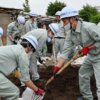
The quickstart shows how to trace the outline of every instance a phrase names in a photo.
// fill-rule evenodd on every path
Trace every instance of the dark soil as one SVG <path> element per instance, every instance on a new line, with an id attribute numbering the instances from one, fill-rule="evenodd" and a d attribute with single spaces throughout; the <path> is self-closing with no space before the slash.
<path id="1" fill-rule="evenodd" d="M 69 67 L 57 78 L 50 83 L 47 88 L 49 89 L 47 90 L 45 96 L 43 100 L 77 100 L 78 97 L 81 96 L 79 89 L 78 78 L 78 72 L 79 68 L 77 66 L 76 68 L 69 66 L 71 67 Z M 45 69 L 43 68 L 38 68 L 40 69 L 39 72 L 41 76 L 41 78 L 46 79 L 44 80 L 48 80 L 52 75 L 52 67 L 49 67 Z M 96 93 L 94 92 L 96 92 L 95 81 L 94 77 L 92 77 L 91 82 L 92 91 L 93 91 L 94 98 L 96 97 Z M 98 99 L 93 99 L 96 100 Z"/>
<path id="2" fill-rule="evenodd" d="M 59 76 L 55 79 L 47 86 L 47 90 L 43 100 L 77 100 L 77 98 L 81 96 L 79 89 L 78 78 L 78 73 L 79 67 L 72 67 L 70 66 L 62 72 L 60 76 Z M 39 71 L 41 78 L 45 80 L 45 83 L 52 75 L 52 73 L 53 67 L 46 67 L 48 68 L 43 67 L 39 67 Z M 91 88 L 95 99 L 93 100 L 97 100 L 96 97 L 96 89 L 94 75 L 91 79 Z M 20 89 L 21 93 L 22 95 L 22 91 L 25 89 L 21 88 L 20 88 L 20 84 L 17 79 L 15 82 L 15 78 L 14 80 L 12 80 Z M 10 79 L 12 79 L 11 77 Z M 44 88 L 43 86 L 42 88 Z"/>

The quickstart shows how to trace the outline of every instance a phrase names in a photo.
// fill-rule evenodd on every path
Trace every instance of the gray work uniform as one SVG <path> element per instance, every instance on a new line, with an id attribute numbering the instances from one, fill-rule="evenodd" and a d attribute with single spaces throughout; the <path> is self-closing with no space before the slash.
<path id="1" fill-rule="evenodd" d="M 7 45 L 12 45 L 14 43 L 9 39 L 9 35 L 13 37 L 14 38 L 17 36 L 21 37 L 21 36 L 25 34 L 25 28 L 23 24 L 18 24 L 17 22 L 13 22 L 9 24 L 7 30 Z"/>
<path id="2" fill-rule="evenodd" d="M 37 29 L 38 27 L 37 26 L 37 22 L 35 20 L 33 23 L 31 19 L 30 18 L 27 22 L 26 20 L 25 27 L 25 31 L 26 33 L 33 30 L 33 29 Z"/>
<path id="3" fill-rule="evenodd" d="M 97 49 L 94 49 L 90 50 L 88 54 L 81 67 L 80 66 L 79 75 L 79 81 L 80 91 L 82 94 L 85 100 L 93 100 L 92 91 L 91 93 L 90 86 L 90 78 L 93 74 L 94 73 L 96 80 L 97 90 L 98 100 L 100 100 L 100 31 L 99 29 L 95 24 L 87 22 L 78 21 L 78 23 L 75 31 L 71 30 L 71 31 L 69 34 L 68 33 L 65 41 L 67 42 L 65 44 L 62 52 L 63 52 L 61 56 L 62 57 L 66 59 L 68 59 L 72 52 L 74 47 L 79 45 L 83 47 L 85 47 L 95 44 L 96 48 Z"/>
<path id="4" fill-rule="evenodd" d="M 22 38 L 27 36 L 30 35 L 31 35 L 37 38 L 38 44 L 38 46 L 36 52 L 31 54 L 30 61 L 30 70 L 32 74 L 32 80 L 36 80 L 39 79 L 40 76 L 39 75 L 37 69 L 37 59 L 38 57 L 42 57 L 43 55 L 43 51 L 42 53 L 43 49 L 43 48 L 46 44 L 47 35 L 47 31 L 48 30 L 44 29 L 38 28 L 40 29 L 35 29 L 27 33 L 23 36 L 22 37 Z"/>
<path id="5" fill-rule="evenodd" d="M 0 47 L 0 97 L 4 97 L 5 99 L 6 100 L 18 100 L 19 96 L 19 90 L 11 81 L 6 78 L 6 76 L 7 76 L 13 72 L 18 68 L 20 70 L 22 77 L 21 76 L 21 81 L 25 82 L 26 81 L 30 80 L 29 71 L 29 67 L 28 69 L 29 64 L 29 60 L 27 55 L 23 47 L 19 44 L 20 45 L 14 45 L 4 46 Z"/>
<path id="6" fill-rule="evenodd" d="M 64 27 L 63 25 L 64 24 L 60 22 L 59 24 L 58 22 L 58 25 L 60 30 L 56 35 L 55 33 L 55 37 L 53 45 L 53 53 L 56 59 L 57 57 L 58 52 L 62 53 L 62 51 L 65 39 L 67 32 L 68 31 L 70 27 L 69 28 L 69 24 L 65 26 L 67 26 L 68 27 Z"/>
<path id="7" fill-rule="evenodd" d="M 0 46 L 4 45 L 3 44 L 2 42 L 2 38 L 0 36 Z"/>

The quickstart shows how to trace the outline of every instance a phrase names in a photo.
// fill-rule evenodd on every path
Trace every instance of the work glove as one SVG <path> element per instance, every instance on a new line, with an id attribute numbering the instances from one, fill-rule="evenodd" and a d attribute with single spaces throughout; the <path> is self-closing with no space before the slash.
<path id="1" fill-rule="evenodd" d="M 42 65 L 43 61 L 41 58 L 41 57 L 39 57 L 38 60 Z"/>
<path id="2" fill-rule="evenodd" d="M 44 92 L 45 91 L 39 88 L 38 89 L 35 93 L 38 95 L 43 95 Z"/>
<path id="3" fill-rule="evenodd" d="M 87 55 L 90 49 L 87 47 L 86 47 L 82 49 L 78 52 L 84 56 L 85 55 Z"/>
<path id="4" fill-rule="evenodd" d="M 57 66 L 54 66 L 53 71 L 53 72 L 54 77 L 59 70 L 61 68 Z"/>

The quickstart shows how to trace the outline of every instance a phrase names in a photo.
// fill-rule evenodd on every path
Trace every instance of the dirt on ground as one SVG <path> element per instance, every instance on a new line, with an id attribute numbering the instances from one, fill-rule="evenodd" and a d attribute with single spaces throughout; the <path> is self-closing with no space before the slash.
<path id="1" fill-rule="evenodd" d="M 43 100 L 77 100 L 77 98 L 81 96 L 79 89 L 78 77 L 78 73 L 79 67 L 75 67 L 69 66 L 60 76 L 55 79 L 49 84 L 47 88 L 49 89 L 47 90 L 45 96 Z M 49 68 L 44 69 L 46 68 L 39 68 L 39 72 L 41 76 L 42 79 L 47 80 L 51 77 L 52 73 L 52 71 L 53 67 L 47 67 Z M 96 92 L 95 94 L 96 90 L 95 82 L 94 75 L 91 79 L 91 88 L 94 96 L 94 100 L 98 100 L 96 98 Z"/>
<path id="2" fill-rule="evenodd" d="M 70 66 L 64 70 L 61 74 L 61 75 L 56 78 L 47 86 L 47 90 L 43 100 L 77 100 L 77 98 L 81 96 L 79 89 L 78 75 L 79 67 L 76 67 Z M 39 73 L 42 79 L 46 82 L 52 75 L 53 67 L 51 66 L 47 67 L 41 66 L 39 68 Z M 96 98 L 96 88 L 94 75 L 91 79 L 91 88 L 93 93 L 94 99 L 94 100 L 98 100 Z M 14 80 L 12 80 L 18 87 L 19 85 L 19 88 L 21 92 L 20 96 L 22 95 L 22 91 L 25 89 L 21 88 L 20 89 L 20 84 L 17 79 L 16 82 L 14 78 Z M 12 79 L 11 77 L 10 79 Z M 3 98 L 2 100 L 4 100 Z"/>

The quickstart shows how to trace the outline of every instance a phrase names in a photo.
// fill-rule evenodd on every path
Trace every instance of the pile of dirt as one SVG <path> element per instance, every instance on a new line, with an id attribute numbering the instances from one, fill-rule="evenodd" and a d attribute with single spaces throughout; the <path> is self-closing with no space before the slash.
<path id="1" fill-rule="evenodd" d="M 74 67 L 70 66 L 64 70 L 61 74 L 60 76 L 59 76 L 50 83 L 47 88 L 49 89 L 46 92 L 45 96 L 43 100 L 77 100 L 78 97 L 81 96 L 79 89 L 78 74 L 79 67 Z M 46 67 L 48 68 L 41 66 L 39 68 L 39 73 L 42 79 L 44 79 L 46 81 L 51 77 L 53 73 L 52 72 L 53 68 L 52 66 L 50 67 Z M 91 86 L 94 97 L 96 97 L 96 88 L 94 76 L 91 79 Z M 11 78 L 10 78 L 12 82 L 14 82 L 19 88 L 21 93 L 20 96 L 22 95 L 22 91 L 25 89 L 20 88 L 20 84 L 19 80 L 16 79 L 16 82 L 15 79 Z M 93 99 L 96 100 L 98 99 Z"/>
<path id="2" fill-rule="evenodd" d="M 70 67 L 72 66 L 69 67 L 66 69 L 65 70 L 60 76 L 51 82 L 48 86 L 48 91 L 47 91 L 45 96 L 43 100 L 77 100 L 78 97 L 81 96 L 79 89 L 78 78 L 78 72 L 79 68 L 77 67 Z M 39 72 L 40 74 L 42 79 L 47 80 L 52 76 L 52 71 L 53 67 L 47 67 L 49 68 L 44 69 L 46 68 L 39 68 Z M 91 84 L 94 97 L 96 96 L 96 92 L 95 94 L 96 89 L 95 85 L 95 81 L 94 77 L 92 77 Z M 98 100 L 96 99 L 95 99 L 93 100 Z"/>

